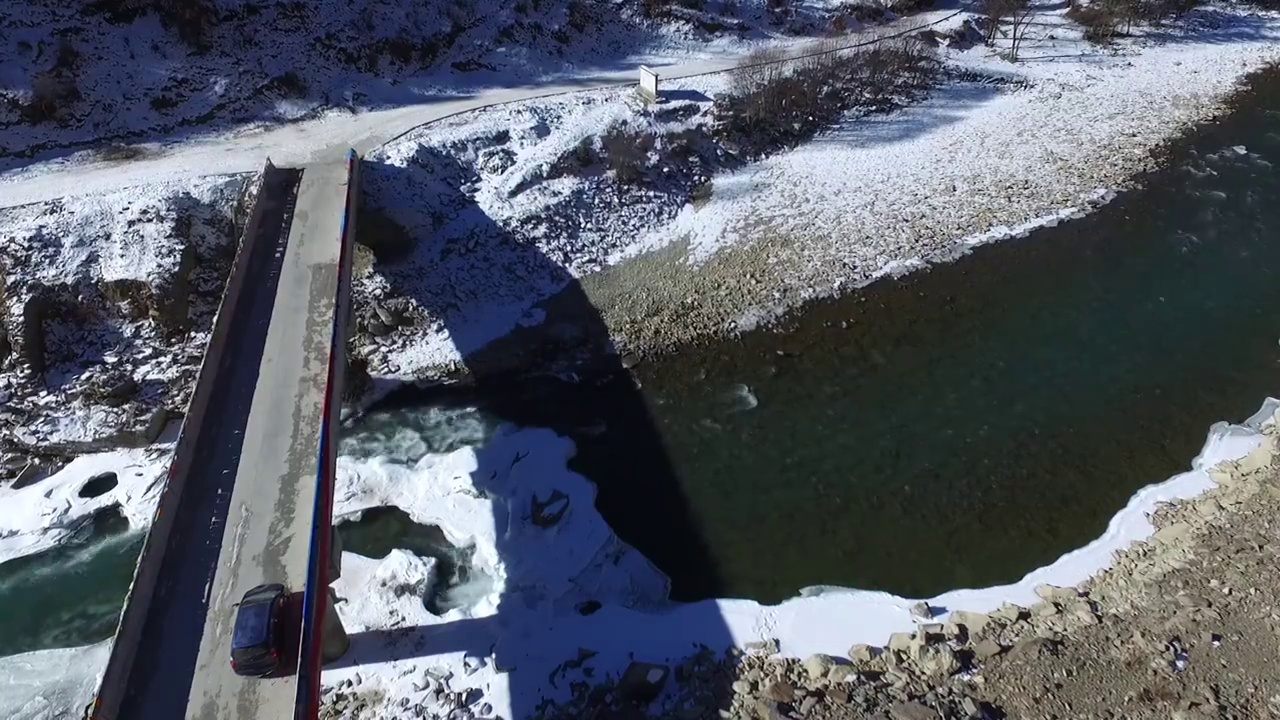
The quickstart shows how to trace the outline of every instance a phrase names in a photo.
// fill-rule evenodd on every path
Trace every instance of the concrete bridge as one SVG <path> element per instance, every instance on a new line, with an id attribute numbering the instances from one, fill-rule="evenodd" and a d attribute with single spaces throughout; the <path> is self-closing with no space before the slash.
<path id="1" fill-rule="evenodd" d="M 337 576 L 339 551 L 333 548 L 332 513 L 335 457 L 350 304 L 350 271 L 359 189 L 359 157 L 352 151 L 293 170 L 267 165 L 246 233 L 235 260 L 163 492 L 143 550 L 100 689 L 90 710 L 93 720 L 202 720 L 315 718 L 318 708 L 321 657 L 341 655 L 347 642 L 333 609 L 329 583 Z M 231 632 L 238 601 L 253 585 L 280 582 L 293 593 L 285 623 L 287 673 L 264 679 L 237 676 L 229 666 Z"/>

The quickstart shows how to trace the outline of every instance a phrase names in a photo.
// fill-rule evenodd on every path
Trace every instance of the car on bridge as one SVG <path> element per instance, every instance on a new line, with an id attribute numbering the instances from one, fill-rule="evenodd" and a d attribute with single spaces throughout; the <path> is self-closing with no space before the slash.
<path id="1" fill-rule="evenodd" d="M 238 606 L 231 641 L 230 661 L 233 671 L 239 675 L 263 677 L 273 674 L 281 668 L 282 625 L 281 620 L 288 594 L 284 586 L 278 583 L 258 585 L 246 592 Z"/>

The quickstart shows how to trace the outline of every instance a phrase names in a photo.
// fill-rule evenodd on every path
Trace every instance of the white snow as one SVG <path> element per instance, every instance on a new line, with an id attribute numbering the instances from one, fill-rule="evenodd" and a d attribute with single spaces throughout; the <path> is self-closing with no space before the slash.
<path id="1" fill-rule="evenodd" d="M 1280 19 L 1214 9 L 1222 25 L 1177 39 L 1153 35 L 1112 52 L 1081 45 L 1077 32 L 1054 19 L 1016 66 L 977 49 L 949 55 L 952 63 L 1020 81 L 1008 86 L 958 83 L 944 87 L 928 101 L 893 115 L 845 123 L 804 146 L 718 178 L 706 205 L 662 208 L 674 218 L 660 229 L 638 234 L 631 225 L 599 226 L 556 267 L 522 267 L 521 249 L 508 246 L 460 265 L 455 283 L 494 297 L 476 316 L 452 317 L 413 349 L 392 360 L 401 372 L 456 356 L 524 322 L 537 322 L 531 305 L 564 283 L 575 263 L 588 270 L 687 240 L 694 264 L 767 231 L 796 239 L 789 251 L 799 268 L 841 267 L 841 278 L 798 273 L 794 280 L 810 288 L 863 279 L 1029 228 L 1031 224 L 1070 216 L 1143 166 L 1148 148 L 1211 112 L 1244 73 L 1280 56 Z M 565 697 L 551 672 L 586 647 L 596 677 L 620 670 L 631 659 L 663 661 L 684 656 L 700 641 L 716 647 L 778 637 L 785 655 L 842 654 L 855 642 L 881 643 L 894 631 L 911 629 L 910 598 L 821 587 L 774 607 L 733 599 L 674 606 L 661 601 L 667 583 L 647 561 L 617 539 L 594 509 L 594 486 L 566 468 L 573 444 L 546 430 L 501 428 L 454 449 L 384 457 L 342 458 L 336 515 L 352 517 L 373 507 L 398 506 L 418 522 L 440 526 L 452 543 L 473 547 L 475 568 L 493 580 L 473 601 L 437 618 L 418 600 L 436 571 L 432 563 L 399 550 L 379 562 L 345 553 L 339 610 L 355 634 L 349 666 L 325 672 L 327 686 L 351 679 L 360 688 L 389 690 L 382 717 L 401 717 L 400 698 L 426 702 L 429 688 L 451 673 L 451 689 L 477 688 L 505 716 L 516 693 Z M 130 236 L 115 207 L 144 190 L 118 188 L 175 181 L 196 172 L 238 173 L 258 169 L 268 153 L 281 164 L 298 164 L 354 146 L 363 152 L 416 125 L 488 105 L 634 80 L 630 65 L 554 85 L 480 91 L 465 99 L 418 98 L 416 105 L 352 115 L 337 113 L 272 129 L 248 128 L 196 141 L 147 146 L 148 156 L 128 164 L 84 157 L 35 165 L 0 176 L 0 208 L 88 192 L 115 192 L 115 200 L 70 199 L 95 224 L 79 227 L 74 213 L 48 221 L 34 208 L 15 209 L 20 222 L 47 225 L 55 251 L 39 270 L 61 278 L 91 271 L 110 277 L 165 264 L 160 249 L 109 240 L 99 254 L 59 250 L 57 233 L 106 231 L 109 238 Z M 119 503 L 136 527 L 148 522 L 162 471 L 162 455 L 139 450 L 80 458 L 52 478 L 21 490 L 0 492 L 0 560 L 37 552 L 61 541 L 96 510 Z M 1213 465 L 1245 455 L 1262 442 L 1257 429 L 1278 407 L 1272 400 L 1248 424 L 1215 424 L 1191 471 L 1137 493 L 1101 538 L 1008 586 L 949 592 L 928 601 L 945 609 L 988 610 L 1004 602 L 1031 603 L 1039 583 L 1074 585 L 1107 565 L 1115 551 L 1152 533 L 1147 516 L 1157 502 L 1196 495 L 1211 486 Z M 79 710 L 107 653 L 105 645 L 0 658 L 0 715 L 16 718 L 64 717 Z M 513 135 L 525 130 L 516 159 L 520 178 L 531 178 L 541 159 L 571 145 L 538 144 L 538 115 L 555 108 L 554 142 L 571 141 L 620 118 L 623 93 L 615 91 L 467 116 L 437 129 L 446 145 L 475 120 L 481 132 L 511 124 Z M 484 222 L 511 226 L 571 189 L 556 179 L 510 195 L 516 175 L 473 187 Z M 118 472 L 120 487 L 92 501 L 75 497 L 84 480 L 106 470 Z M 429 127 L 385 147 L 386 157 L 412 157 L 436 129 Z M 716 59 L 663 72 L 666 78 L 733 65 L 723 52 Z M 666 86 L 714 94 L 724 81 L 712 76 Z M 552 515 L 565 512 L 549 529 L 533 524 L 534 510 Z M 589 598 L 604 606 L 586 617 L 574 609 Z M 838 227 L 840 242 L 820 231 Z M 454 296 L 458 308 L 473 298 Z"/>
<path id="2" fill-rule="evenodd" d="M 229 208 L 243 187 L 245 178 L 202 174 L 171 182 L 154 183 L 100 193 L 86 193 L 73 186 L 64 189 L 71 191 L 54 203 L 39 203 L 0 212 L 0 222 L 6 230 L 5 254 L 24 253 L 24 279 L 44 283 L 70 283 L 90 279 L 110 281 L 128 279 L 152 281 L 176 272 L 183 244 L 173 238 L 172 216 L 185 205 L 203 204 Z"/>
<path id="3" fill-rule="evenodd" d="M 20 489 L 0 488 L 0 505 L 6 509 L 0 515 L 0 562 L 36 553 L 56 546 L 73 535 L 101 509 L 117 506 L 134 530 L 144 530 L 149 524 L 164 483 L 173 444 L 167 442 L 140 449 L 120 450 L 77 457 L 51 476 Z M 81 498 L 78 493 L 88 480 L 104 473 L 114 473 L 118 483 L 114 488 L 95 498 Z"/>
<path id="4" fill-rule="evenodd" d="M 0 658 L 0 714 L 12 720 L 65 720 L 78 717 L 91 699 L 96 689 L 110 652 L 110 641 L 105 641 L 88 647 L 47 650 Z"/>

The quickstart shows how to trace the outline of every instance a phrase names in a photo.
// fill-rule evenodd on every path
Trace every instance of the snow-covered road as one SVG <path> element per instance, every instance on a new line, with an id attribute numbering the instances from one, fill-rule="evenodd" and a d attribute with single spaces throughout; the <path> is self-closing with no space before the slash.
<path id="1" fill-rule="evenodd" d="M 633 72 L 585 73 L 572 80 L 558 80 L 544 85 L 489 88 L 470 95 L 438 97 L 415 105 L 351 114 L 337 110 L 318 118 L 278 126 L 241 128 L 178 144 L 159 142 L 139 146 L 147 153 L 142 157 L 126 161 L 86 160 L 74 157 L 37 163 L 0 175 L 0 207 L 11 207 L 76 194 L 100 192 L 145 183 L 160 183 L 194 175 L 223 174 L 258 171 L 266 156 L 281 167 L 301 167 L 317 160 L 338 158 L 351 147 L 362 154 L 418 126 L 480 108 L 578 91 L 637 83 L 638 69 Z M 739 61 L 735 56 L 657 67 L 663 79 L 674 79 L 730 69 Z"/>

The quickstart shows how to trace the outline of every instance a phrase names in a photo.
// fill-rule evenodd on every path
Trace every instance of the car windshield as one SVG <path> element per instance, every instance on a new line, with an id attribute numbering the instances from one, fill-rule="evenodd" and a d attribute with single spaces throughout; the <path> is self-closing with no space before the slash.
<path id="1" fill-rule="evenodd" d="M 266 644 L 268 637 L 268 630 L 270 615 L 271 601 L 265 599 L 240 606 L 232 638 L 232 649 L 246 648 Z"/>

